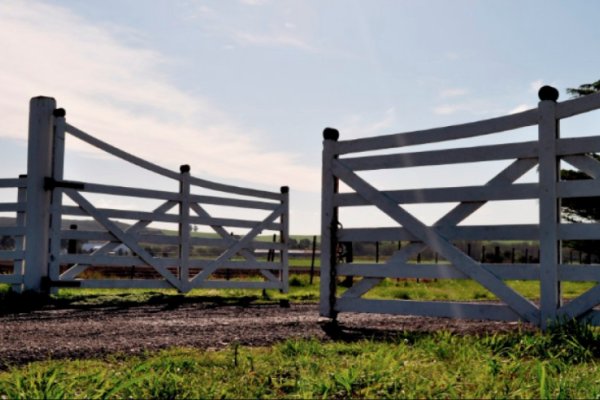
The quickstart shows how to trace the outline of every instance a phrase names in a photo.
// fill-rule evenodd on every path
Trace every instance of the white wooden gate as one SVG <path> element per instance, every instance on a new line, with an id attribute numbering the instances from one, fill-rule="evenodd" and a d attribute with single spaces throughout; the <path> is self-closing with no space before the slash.
<path id="1" fill-rule="evenodd" d="M 179 172 L 169 170 L 137 157 L 100 140 L 66 122 L 64 109 L 57 109 L 55 99 L 40 97 L 31 100 L 27 188 L 25 265 L 22 280 L 25 289 L 42 290 L 54 287 L 137 288 L 175 288 L 182 292 L 197 288 L 247 288 L 288 290 L 288 247 L 289 195 L 287 187 L 282 187 L 280 192 L 269 192 L 216 183 L 192 176 L 188 165 L 182 165 Z M 65 135 L 70 135 L 103 151 L 158 175 L 172 179 L 180 184 L 177 192 L 64 180 Z M 146 211 L 103 208 L 93 203 L 99 195 L 120 196 L 153 200 L 158 206 Z M 63 221 L 84 218 L 95 221 L 96 229 L 67 229 Z M 176 224 L 178 231 L 173 235 L 164 234 L 159 229 L 148 230 L 149 225 L 156 222 Z M 201 236 L 192 234 L 192 227 L 208 226 L 213 234 Z M 254 219 L 235 218 L 236 209 L 261 217 Z M 278 236 L 278 242 L 257 238 L 266 232 Z M 81 250 L 81 243 L 96 244 L 88 253 Z M 210 256 L 199 254 L 201 249 L 210 249 Z M 21 181 L 5 181 L 6 184 L 22 185 Z M 139 275 L 149 271 L 151 280 Z M 152 249 L 170 247 L 170 252 Z M 219 208 L 221 215 L 215 215 L 214 208 Z M 20 279 L 1 277 L 3 281 Z M 127 225 L 119 223 L 124 220 L 129 221 Z"/>
<path id="2" fill-rule="evenodd" d="M 338 312 L 367 312 L 503 320 L 523 320 L 545 328 L 549 322 L 563 318 L 589 318 L 593 323 L 600 324 L 600 311 L 594 309 L 600 302 L 600 265 L 563 265 L 560 241 L 600 239 L 600 223 L 562 223 L 560 216 L 560 198 L 600 196 L 600 163 L 589 154 L 600 152 L 600 136 L 561 139 L 559 135 L 559 120 L 600 108 L 600 94 L 557 103 L 558 90 L 546 86 L 540 90 L 540 101 L 538 108 L 503 117 L 461 125 L 422 131 L 344 141 L 338 141 L 339 132 L 328 127 L 324 133 L 322 203 L 321 300 L 320 315 L 335 318 Z M 495 160 L 512 160 L 509 166 L 481 186 L 379 191 L 357 172 L 413 167 L 450 165 Z M 366 299 L 362 296 L 386 278 L 472 279 L 497 296 L 502 303 L 391 300 Z M 538 264 L 490 264 L 475 260 L 454 244 L 457 240 L 537 240 L 540 246 L 540 259 Z M 523 225 L 460 226 L 461 222 L 489 201 L 537 199 L 539 203 L 539 225 Z M 336 250 L 341 242 L 371 242 L 380 240 L 411 241 L 409 245 L 397 251 L 383 264 L 356 263 L 338 264 Z M 340 209 L 366 205 L 374 206 L 397 223 L 397 227 L 361 228 L 343 228 L 339 217 Z M 538 125 L 538 141 L 456 148 L 450 148 L 455 140 L 471 138 Z M 433 224 L 427 225 L 405 209 L 405 204 L 422 204 L 426 203 L 457 203 L 454 208 Z M 596 281 L 595 287 L 563 305 L 560 289 L 560 281 Z M 540 304 L 527 299 L 507 284 L 506 280 L 536 280 L 540 282 Z M 415 151 L 394 154 L 351 156 L 357 153 L 436 143 L 448 142 L 445 150 Z M 436 252 L 446 260 L 446 264 L 417 265 L 407 261 L 426 247 Z M 559 171 L 561 160 L 589 175 L 593 180 L 561 181 Z M 361 277 L 343 295 L 338 294 L 338 276 Z M 537 166 L 539 181 L 534 183 L 515 183 L 518 179 Z M 351 190 L 340 193 L 340 181 Z"/>

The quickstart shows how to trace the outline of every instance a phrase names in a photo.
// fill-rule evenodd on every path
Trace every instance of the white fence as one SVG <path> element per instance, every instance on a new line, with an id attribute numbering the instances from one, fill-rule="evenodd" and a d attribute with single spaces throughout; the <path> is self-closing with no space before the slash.
<path id="1" fill-rule="evenodd" d="M 44 291 L 54 287 L 139 288 L 175 288 L 183 292 L 196 288 L 247 288 L 288 290 L 289 193 L 287 187 L 282 187 L 280 192 L 269 192 L 210 182 L 190 175 L 190 167 L 184 164 L 177 173 L 132 155 L 98 139 L 66 122 L 64 109 L 56 109 L 55 99 L 39 97 L 31 99 L 27 178 L 0 180 L 0 185 L 20 187 L 18 203 L 0 204 L 0 211 L 16 211 L 16 227 L 1 228 L 0 233 L 16 236 L 15 251 L 0 253 L 0 259 L 14 260 L 14 269 L 11 274 L 0 275 L 0 282 L 9 283 L 20 289 Z M 68 134 L 103 151 L 160 176 L 175 180 L 180 185 L 177 192 L 64 180 L 65 138 Z M 119 198 L 152 200 L 158 205 L 149 210 L 133 210 L 102 208 L 94 204 L 99 195 Z M 65 229 L 65 221 L 95 221 L 92 229 Z M 150 229 L 153 223 L 170 224 L 177 227 L 175 234 L 165 234 L 159 229 Z M 252 219 L 236 218 L 236 210 L 260 216 Z M 192 228 L 208 227 L 212 234 L 194 234 Z M 279 237 L 277 242 L 257 237 L 266 233 Z M 94 244 L 90 253 L 81 252 L 82 243 Z M 209 207 L 218 208 L 221 215 L 216 215 Z M 261 251 L 267 250 L 268 257 L 258 256 Z M 200 189 L 210 193 L 198 194 Z"/>
<path id="2" fill-rule="evenodd" d="M 600 152 L 600 137 L 559 138 L 559 120 L 600 109 L 600 94 L 557 103 L 558 91 L 548 86 L 540 90 L 540 102 L 537 108 L 504 117 L 444 128 L 343 141 L 338 141 L 339 132 L 328 127 L 324 132 L 322 203 L 321 293 L 320 314 L 334 318 L 340 312 L 367 312 L 503 320 L 523 320 L 545 328 L 550 321 L 563 318 L 588 318 L 595 324 L 600 324 L 600 311 L 594 309 L 600 302 L 600 265 L 564 265 L 561 255 L 561 240 L 600 240 L 600 223 L 563 223 L 560 216 L 560 198 L 600 197 L 600 162 L 590 154 Z M 442 166 L 496 160 L 513 160 L 508 166 L 482 186 L 443 187 L 380 191 L 359 173 L 366 171 L 401 169 L 408 167 Z M 386 278 L 471 279 L 498 297 L 500 302 L 474 302 L 387 300 L 371 299 L 363 296 Z M 476 261 L 454 244 L 460 240 L 539 240 L 540 259 L 538 264 L 495 264 Z M 534 199 L 539 201 L 539 224 L 464 226 L 459 224 L 489 201 Z M 373 241 L 411 241 L 391 256 L 385 264 L 359 263 L 340 263 L 336 252 L 342 243 Z M 397 227 L 343 228 L 339 216 L 342 209 L 349 214 L 355 206 L 373 206 L 397 223 Z M 453 142 L 538 125 L 538 140 L 525 142 L 452 148 Z M 430 203 L 457 203 L 453 209 L 432 224 L 426 224 L 406 210 L 405 204 L 426 204 Z M 597 282 L 592 288 L 576 298 L 564 303 L 561 297 L 561 281 L 584 281 Z M 506 280 L 534 280 L 540 283 L 539 303 L 523 296 L 508 284 Z M 587 174 L 592 180 L 561 181 L 559 173 L 561 160 Z M 416 264 L 408 261 L 426 247 L 437 253 L 446 261 L 442 264 Z M 338 276 L 361 277 L 347 290 L 339 296 Z M 410 146 L 439 143 L 448 142 L 444 150 L 411 151 Z M 370 152 L 407 147 L 404 153 L 352 156 L 353 153 Z M 538 182 L 521 183 L 515 181 L 537 166 Z M 345 184 L 350 189 L 341 193 L 340 183 Z"/>

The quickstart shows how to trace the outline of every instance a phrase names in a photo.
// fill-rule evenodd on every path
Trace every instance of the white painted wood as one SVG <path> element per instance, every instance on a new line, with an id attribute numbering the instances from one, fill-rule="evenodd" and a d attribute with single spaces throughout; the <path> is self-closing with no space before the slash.
<path id="1" fill-rule="evenodd" d="M 179 175 L 177 172 L 169 170 L 135 156 L 98 139 L 75 127 L 67 123 L 66 126 L 66 131 L 81 140 L 99 149 L 140 167 L 148 170 L 163 176 L 178 180 L 179 180 Z"/>
<path id="2" fill-rule="evenodd" d="M 167 280 L 155 280 L 133 279 L 103 279 L 99 280 L 89 279 L 84 280 L 77 280 L 81 288 L 105 288 L 126 289 L 130 288 L 153 289 L 173 289 L 172 285 Z"/>
<path id="3" fill-rule="evenodd" d="M 595 110 L 600 108 L 600 93 L 588 95 L 578 98 L 562 102 L 557 104 L 556 111 L 556 115 L 558 119 L 566 118 L 591 111 Z"/>
<path id="4" fill-rule="evenodd" d="M 556 191 L 558 196 L 562 198 L 585 197 L 593 197 L 600 196 L 600 180 L 574 180 L 572 181 L 561 181 L 557 183 Z"/>
<path id="5" fill-rule="evenodd" d="M 558 226 L 558 238 L 561 240 L 596 240 L 600 239 L 600 224 L 596 223 L 564 223 Z"/>
<path id="6" fill-rule="evenodd" d="M 0 235 L 11 236 L 22 236 L 26 234 L 26 227 L 24 226 L 8 226 L 4 227 L 0 227 Z"/>
<path id="7" fill-rule="evenodd" d="M 196 283 L 206 279 L 217 269 L 220 263 L 232 257 L 241 250 L 247 247 L 250 242 L 278 217 L 279 217 L 284 210 L 282 205 L 272 213 L 260 223 L 251 229 L 244 237 L 239 240 L 218 257 L 209 264 L 202 272 L 191 279 L 190 283 Z"/>
<path id="8" fill-rule="evenodd" d="M 321 226 L 320 281 L 320 304 L 319 311 L 321 316 L 332 318 L 336 317 L 334 308 L 336 295 L 335 254 L 335 244 L 337 240 L 336 234 L 337 230 L 337 209 L 333 204 L 333 199 L 338 187 L 337 178 L 333 175 L 332 166 L 336 144 L 335 140 L 323 139 L 322 164 L 321 205 Z"/>
<path id="9" fill-rule="evenodd" d="M 12 260 L 21 259 L 21 261 L 24 257 L 25 252 L 22 250 L 0 250 L 0 260 Z"/>
<path id="10" fill-rule="evenodd" d="M 148 198 L 160 200 L 166 200 L 179 201 L 179 193 L 155 190 L 135 188 L 105 185 L 90 183 L 85 183 L 85 187 L 84 192 L 103 194 L 116 195 L 132 197 Z"/>
<path id="11" fill-rule="evenodd" d="M 600 266 L 596 265 L 591 265 L 587 264 L 583 265 L 579 265 L 561 264 L 559 267 L 559 277 L 560 281 L 591 281 L 600 282 Z"/>
<path id="12" fill-rule="evenodd" d="M 3 178 L 1 179 L 0 180 L 0 188 L 13 188 L 21 186 L 21 180 L 17 178 Z"/>
<path id="13" fill-rule="evenodd" d="M 156 265 L 159 265 L 164 268 L 177 266 L 178 262 L 176 258 L 154 258 L 154 265 L 151 265 L 139 257 L 133 256 L 123 256 L 104 254 L 63 254 L 58 257 L 60 264 L 77 264 L 86 268 L 95 266 L 128 267 L 134 266 L 137 267 L 142 267 L 147 266 L 152 268 Z M 68 281 L 73 279 L 82 272 L 80 269 L 79 273 L 73 276 L 73 272 L 68 274 L 63 273 L 59 279 Z"/>
<path id="14" fill-rule="evenodd" d="M 600 304 L 600 284 L 596 285 L 578 297 L 570 301 L 564 305 L 558 310 L 557 315 L 560 319 L 565 317 L 570 319 L 579 317 L 580 315 L 584 314 L 596 306 Z"/>
<path id="15" fill-rule="evenodd" d="M 215 205 L 258 209 L 271 211 L 277 208 L 279 204 L 260 201 L 256 201 L 250 200 L 229 198 L 213 196 L 197 195 L 192 194 L 190 197 L 190 201 L 198 203 Z"/>
<path id="16" fill-rule="evenodd" d="M 533 109 L 519 113 L 501 117 L 459 125 L 405 133 L 386 135 L 370 138 L 364 138 L 338 142 L 334 147 L 333 154 L 342 154 L 416 145 L 467 138 L 501 132 L 537 124 L 537 110 Z"/>
<path id="17" fill-rule="evenodd" d="M 198 288 L 230 289 L 281 289 L 281 285 L 279 282 L 263 281 L 249 281 L 233 280 L 229 281 L 215 280 L 203 280 L 198 282 L 194 282 L 193 287 Z"/>
<path id="18" fill-rule="evenodd" d="M 574 167 L 587 174 L 592 178 L 596 178 L 600 177 L 600 164 L 597 160 L 590 156 L 583 154 L 585 155 L 566 156 L 561 159 L 565 161 L 570 164 Z"/>
<path id="19" fill-rule="evenodd" d="M 25 270 L 24 271 L 25 262 L 24 264 L 25 252 L 24 253 L 25 245 L 25 238 L 22 233 L 14 236 L 15 244 L 15 251 L 23 253 L 19 257 L 14 257 L 13 272 L 15 275 L 20 277 L 20 281 L 12 286 L 13 291 L 20 294 L 24 289 L 23 283 Z M 25 209 L 17 212 L 16 219 L 16 223 L 17 227 L 23 230 L 23 234 L 25 232 L 26 214 Z M 26 185 L 20 185 L 17 191 L 17 201 L 24 204 L 27 199 L 27 189 Z M 26 175 L 21 175 L 19 180 L 22 182 L 27 182 Z"/>
<path id="20" fill-rule="evenodd" d="M 288 188 L 282 191 L 283 198 L 281 202 L 283 209 L 280 218 L 282 228 L 280 232 L 280 242 L 283 248 L 280 250 L 281 270 L 280 277 L 279 279 L 282 285 L 282 293 L 289 293 L 289 262 L 288 255 L 289 233 L 289 223 L 290 209 L 289 202 L 290 197 Z"/>
<path id="21" fill-rule="evenodd" d="M 5 274 L 7 275 L 0 274 L 0 283 L 8 284 L 11 285 L 19 287 L 22 285 L 24 277 L 22 275 L 10 274 Z"/>
<path id="22" fill-rule="evenodd" d="M 540 326 L 544 329 L 557 318 L 557 311 L 560 306 L 560 289 L 558 277 L 558 265 L 561 259 L 560 251 L 560 244 L 557 227 L 560 221 L 560 204 L 558 198 L 559 162 L 557 156 L 557 139 L 559 138 L 558 123 L 556 119 L 556 102 L 547 100 L 539 102 L 539 167 L 540 197 L 539 204 L 540 238 L 540 288 L 541 292 L 540 319 Z"/>
<path id="23" fill-rule="evenodd" d="M 396 154 L 347 158 L 339 159 L 346 167 L 354 171 L 374 170 L 423 166 L 428 166 L 469 163 L 475 162 L 499 160 L 518 158 L 533 158 L 537 156 L 538 152 L 538 141 L 509 144 L 505 144 L 475 147 L 461 148 L 446 150 L 438 150 Z"/>
<path id="24" fill-rule="evenodd" d="M 61 224 L 62 218 L 61 214 L 62 200 L 62 190 L 59 188 L 54 188 L 51 193 L 50 222 L 50 250 L 49 271 L 48 275 L 51 280 L 58 280 L 60 273 L 60 266 L 58 262 L 58 256 L 61 250 Z M 65 138 L 65 116 L 59 116 L 54 118 L 54 131 L 52 161 L 52 178 L 58 181 L 63 180 L 64 172 Z"/>
<path id="25" fill-rule="evenodd" d="M 508 286 L 488 271 L 479 267 L 477 263 L 456 248 L 436 231 L 434 227 L 427 227 L 417 219 L 390 199 L 381 194 L 369 184 L 355 174 L 340 162 L 334 161 L 332 167 L 333 172 L 349 186 L 359 192 L 373 204 L 397 222 L 411 231 L 422 241 L 449 261 L 458 269 L 480 283 L 495 294 L 528 321 L 538 323 L 539 313 L 535 305 Z"/>
<path id="26" fill-rule="evenodd" d="M 272 262 L 252 260 L 224 260 L 218 264 L 218 269 L 223 269 L 250 270 L 266 270 L 281 271 L 283 268 L 282 264 L 277 262 Z M 190 268 L 204 268 L 209 267 L 213 263 L 213 259 L 190 259 Z"/>
<path id="27" fill-rule="evenodd" d="M 512 200 L 532 199 L 538 197 L 539 188 L 537 183 L 526 183 L 522 184 L 515 184 L 508 186 L 496 186 L 492 187 L 480 186 L 441 188 L 400 190 L 392 191 L 380 191 L 385 195 L 391 198 L 399 204 L 464 202 L 483 201 Z M 354 193 L 341 193 L 334 196 L 334 205 L 339 207 L 369 205 L 360 195 Z"/>
<path id="28" fill-rule="evenodd" d="M 18 202 L 16 203 L 0 203 L 0 212 L 21 212 L 26 210 L 26 203 L 24 202 Z"/>
<path id="29" fill-rule="evenodd" d="M 180 192 L 179 215 L 179 223 L 178 227 L 179 233 L 179 241 L 178 245 L 179 249 L 179 270 L 180 288 L 186 288 L 189 280 L 190 237 L 191 230 L 190 217 L 190 186 L 189 177 L 190 179 L 189 169 L 185 170 L 182 170 L 180 180 Z"/>
<path id="30" fill-rule="evenodd" d="M 352 263 L 338 266 L 338 274 L 346 276 L 361 276 L 369 278 L 412 278 L 435 279 L 471 279 L 469 276 L 448 264 L 398 264 L 394 263 L 378 264 L 364 264 Z M 535 264 L 481 264 L 481 268 L 486 270 L 503 280 L 539 280 L 539 265 Z"/>
<path id="31" fill-rule="evenodd" d="M 405 315 L 415 315 L 452 318 L 486 320 L 494 320 L 507 321 L 524 320 L 521 316 L 509 307 L 504 305 L 479 303 L 459 302 L 446 302 L 399 300 L 372 300 L 348 298 L 346 299 L 338 299 L 336 305 L 336 311 L 342 312 L 346 311 L 353 312 Z"/>
<path id="32" fill-rule="evenodd" d="M 478 226 L 473 225 L 465 226 L 457 226 L 442 225 L 434 227 L 437 232 L 449 240 L 537 240 L 539 237 L 539 230 L 538 225 L 500 225 Z M 408 229 L 404 228 L 397 228 L 387 227 L 385 228 L 352 228 L 340 229 L 338 236 L 340 241 L 350 241 L 357 242 L 364 241 L 368 242 L 379 241 L 421 241 L 418 237 Z"/>
<path id="33" fill-rule="evenodd" d="M 153 267 L 176 288 L 179 288 L 179 281 L 171 272 L 167 270 L 161 265 L 143 248 L 139 245 L 131 235 L 123 231 L 115 224 L 107 218 L 82 196 L 72 189 L 65 189 L 65 193 L 74 201 L 84 209 L 102 225 L 119 239 L 124 244 L 140 257 L 140 258 Z"/>
<path id="34" fill-rule="evenodd" d="M 228 193 L 261 198 L 276 200 L 281 200 L 281 194 L 273 192 L 244 188 L 236 186 L 217 183 L 195 177 L 191 176 L 190 179 L 190 184 L 213 190 L 220 191 Z"/>
<path id="35" fill-rule="evenodd" d="M 48 276 L 50 193 L 44 190 L 44 178 L 52 176 L 53 111 L 56 107 L 56 102 L 53 98 L 43 97 L 31 98 L 29 113 L 29 129 L 27 169 L 28 173 L 27 200 L 27 213 L 26 236 L 27 240 L 24 285 L 24 290 L 42 291 L 41 284 L 42 278 Z"/>
<path id="36" fill-rule="evenodd" d="M 600 152 L 600 136 L 594 136 L 592 137 L 563 138 L 558 139 L 556 145 L 556 154 L 560 156 L 578 155 L 588 153 Z"/>

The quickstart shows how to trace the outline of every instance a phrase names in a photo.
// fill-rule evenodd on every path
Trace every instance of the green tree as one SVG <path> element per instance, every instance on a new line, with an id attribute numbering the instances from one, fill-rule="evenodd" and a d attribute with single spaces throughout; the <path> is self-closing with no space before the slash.
<path id="1" fill-rule="evenodd" d="M 584 198 L 566 198 L 561 200 L 561 214 L 564 219 L 571 222 L 600 222 L 600 197 L 586 197 Z M 566 241 L 565 245 L 579 251 L 600 256 L 600 240 L 590 240 L 586 241 Z M 600 92 L 600 80 L 593 83 L 583 84 L 576 88 L 567 88 L 567 93 L 576 98 L 599 92 Z M 593 179 L 584 172 L 574 170 L 562 169 L 560 173 L 562 180 L 580 180 Z M 596 154 L 589 154 L 593 157 L 600 161 L 600 157 Z"/>

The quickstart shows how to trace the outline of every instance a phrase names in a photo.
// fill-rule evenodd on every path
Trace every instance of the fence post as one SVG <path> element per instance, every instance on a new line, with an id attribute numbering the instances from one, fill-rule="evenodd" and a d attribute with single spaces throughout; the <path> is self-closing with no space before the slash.
<path id="1" fill-rule="evenodd" d="M 540 89 L 538 94 L 540 99 L 538 106 L 539 116 L 539 169 L 540 191 L 539 207 L 540 241 L 540 310 L 540 326 L 544 330 L 556 319 L 557 311 L 560 307 L 560 285 L 558 271 L 558 266 L 560 262 L 561 245 L 558 236 L 558 226 L 560 222 L 560 201 L 557 195 L 557 185 L 559 177 L 559 170 L 560 162 L 556 152 L 556 144 L 559 137 L 559 126 L 556 116 L 556 101 L 558 97 L 558 90 L 549 86 L 545 86 Z"/>
<path id="2" fill-rule="evenodd" d="M 50 193 L 44 189 L 44 178 L 51 176 L 53 164 L 52 160 L 53 142 L 53 112 L 56 107 L 55 99 L 47 97 L 34 97 L 30 101 L 27 173 L 28 177 L 27 193 L 25 251 L 25 263 L 24 290 L 42 291 L 42 278 L 48 277 L 49 229 L 49 219 L 51 202 Z"/>
<path id="3" fill-rule="evenodd" d="M 179 205 L 179 272 L 180 287 L 179 290 L 185 292 L 189 291 L 189 267 L 190 245 L 190 178 L 190 165 L 180 165 L 180 185 L 179 192 L 180 196 Z"/>
<path id="4" fill-rule="evenodd" d="M 337 193 L 339 184 L 338 179 L 332 174 L 332 163 L 337 157 L 335 153 L 335 143 L 339 137 L 339 133 L 336 129 L 330 128 L 325 128 L 323 132 L 322 172 L 321 235 L 320 276 L 320 315 L 331 318 L 336 318 L 335 306 L 336 286 L 336 279 L 337 275 L 336 266 L 337 230 L 338 218 L 338 211 L 333 202 L 334 194 Z"/>
<path id="5" fill-rule="evenodd" d="M 24 276 L 24 255 L 19 258 L 14 260 L 13 269 L 13 274 L 17 275 Z M 20 205 L 26 203 L 27 197 L 27 183 L 25 183 L 25 186 L 19 186 L 17 193 L 17 201 Z M 24 250 L 25 241 L 23 235 L 16 235 L 14 247 L 16 252 L 20 252 Z M 26 219 L 25 211 L 18 211 L 16 215 L 16 227 L 25 227 Z M 21 283 L 12 285 L 12 290 L 17 293 L 21 293 L 23 290 L 23 283 Z M 19 180 L 27 181 L 27 175 L 19 175 Z"/>
<path id="6" fill-rule="evenodd" d="M 280 233 L 280 241 L 283 245 L 281 252 L 281 264 L 282 268 L 280 277 L 282 284 L 281 292 L 286 294 L 289 290 L 289 264 L 288 255 L 289 231 L 289 186 L 282 186 L 280 190 L 282 197 L 281 203 L 284 205 L 284 209 L 281 215 L 281 223 L 282 227 Z"/>
<path id="7" fill-rule="evenodd" d="M 313 285 L 313 280 L 315 264 L 316 247 L 317 237 L 316 235 L 313 236 L 312 245 L 311 263 L 310 270 L 310 275 L 309 284 Z"/>
<path id="8" fill-rule="evenodd" d="M 61 215 L 62 203 L 62 189 L 57 187 L 51 190 L 50 238 L 49 275 L 50 281 L 54 281 L 59 280 L 60 274 L 60 262 L 59 257 L 61 249 L 61 239 L 62 219 Z M 66 131 L 65 110 L 61 108 L 53 110 L 54 122 L 54 133 L 52 151 L 52 178 L 58 180 L 62 180 L 64 176 L 65 129 Z M 58 290 L 52 288 L 49 290 Z"/>

